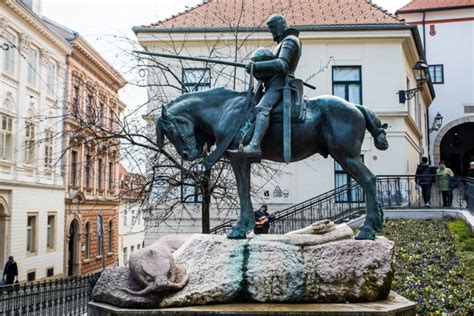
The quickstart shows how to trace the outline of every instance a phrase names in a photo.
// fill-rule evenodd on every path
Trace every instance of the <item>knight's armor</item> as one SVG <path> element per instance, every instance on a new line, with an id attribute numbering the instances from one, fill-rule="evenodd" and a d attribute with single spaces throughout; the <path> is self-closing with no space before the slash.
<path id="1" fill-rule="evenodd" d="M 241 152 L 246 155 L 253 156 L 261 156 L 261 142 L 269 125 L 269 115 L 272 108 L 282 100 L 282 89 L 285 85 L 288 76 L 293 77 L 300 58 L 302 49 L 297 30 L 289 27 L 288 26 L 283 16 L 279 15 L 274 15 L 266 22 L 272 34 L 274 39 L 278 44 L 272 53 L 275 57 L 273 60 L 259 61 L 254 62 L 254 72 L 257 78 L 262 77 L 271 78 L 265 82 L 265 92 L 256 107 L 257 111 L 254 134 L 249 144 L 243 148 Z"/>

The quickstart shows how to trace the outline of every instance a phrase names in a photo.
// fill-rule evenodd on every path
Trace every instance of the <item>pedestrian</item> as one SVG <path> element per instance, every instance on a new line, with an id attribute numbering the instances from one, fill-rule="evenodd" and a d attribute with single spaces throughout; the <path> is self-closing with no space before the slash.
<path id="1" fill-rule="evenodd" d="M 463 181 L 464 187 L 464 197 L 466 202 L 469 209 L 474 210 L 474 161 L 471 161 L 469 165 L 467 176 Z"/>
<path id="2" fill-rule="evenodd" d="M 446 163 L 443 161 L 439 161 L 439 167 L 436 172 L 436 183 L 440 192 L 442 193 L 443 207 L 450 207 L 452 204 L 452 190 L 450 184 L 450 178 L 455 176 L 451 169 L 446 167 Z"/>
<path id="3" fill-rule="evenodd" d="M 270 223 L 274 218 L 274 216 L 268 213 L 268 207 L 265 203 L 254 213 L 255 217 L 255 222 L 254 233 L 257 234 L 268 234 L 269 229 L 270 227 Z"/>
<path id="4" fill-rule="evenodd" d="M 6 285 L 9 285 L 14 283 L 16 277 L 16 282 L 18 282 L 18 272 L 17 263 L 14 261 L 13 256 L 9 256 L 9 258 L 5 265 L 3 273 L 3 281 L 4 279 Z"/>
<path id="5" fill-rule="evenodd" d="M 474 161 L 471 161 L 469 165 L 469 168 L 467 176 L 468 177 L 474 178 Z"/>
<path id="6" fill-rule="evenodd" d="M 421 162 L 417 167 L 415 180 L 417 184 L 421 187 L 422 195 L 425 205 L 425 207 L 430 208 L 431 192 L 431 187 L 435 177 L 436 172 L 436 168 L 429 165 L 427 157 L 422 157 Z"/>

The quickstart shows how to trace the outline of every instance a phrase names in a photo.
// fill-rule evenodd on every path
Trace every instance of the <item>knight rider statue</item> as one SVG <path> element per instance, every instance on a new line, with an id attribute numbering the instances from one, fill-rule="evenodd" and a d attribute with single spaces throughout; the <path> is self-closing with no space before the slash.
<path id="1" fill-rule="evenodd" d="M 272 78 L 269 81 L 265 86 L 265 93 L 259 102 L 256 107 L 257 113 L 255 121 L 255 129 L 250 143 L 242 148 L 240 153 L 249 156 L 261 156 L 261 142 L 269 125 L 270 120 L 269 115 L 272 108 L 282 100 L 283 94 L 282 90 L 285 85 L 285 81 L 287 76 L 293 77 L 301 55 L 302 47 L 301 43 L 298 37 L 299 32 L 296 29 L 289 27 L 284 17 L 280 15 L 273 15 L 267 21 L 268 27 L 273 36 L 274 41 L 278 43 L 272 54 L 276 57 L 272 60 L 254 62 L 254 74 L 266 74 Z"/>

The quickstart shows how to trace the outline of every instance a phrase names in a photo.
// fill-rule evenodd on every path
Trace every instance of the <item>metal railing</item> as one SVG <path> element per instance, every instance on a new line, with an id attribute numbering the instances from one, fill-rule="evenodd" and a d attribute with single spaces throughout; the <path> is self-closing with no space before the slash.
<path id="1" fill-rule="evenodd" d="M 421 183 L 429 183 L 429 190 L 431 194 L 429 207 L 434 208 L 452 207 L 464 209 L 469 205 L 474 210 L 474 178 L 451 177 L 450 182 L 450 206 L 444 206 L 442 194 L 438 189 L 436 176 L 423 177 L 421 181 L 419 177 L 412 175 L 385 175 L 377 177 L 377 197 L 383 209 L 420 208 L 428 208 L 423 198 Z M 280 211 L 273 213 L 274 219 L 271 223 L 269 233 L 280 234 L 305 227 L 318 220 L 329 219 L 337 223 L 346 221 L 365 213 L 366 207 L 362 189 L 358 183 L 352 182 Z M 211 229 L 211 233 L 218 234 L 229 233 L 236 220 L 230 220 Z M 470 196 L 472 202 L 467 202 Z"/>
<path id="2" fill-rule="evenodd" d="M 74 277 L 22 284 L 17 284 L 0 287 L 0 314 L 9 316 L 12 315 L 79 315 L 87 313 L 87 304 L 91 299 L 92 291 L 101 273 L 101 271 L 96 273 L 82 276 Z"/>

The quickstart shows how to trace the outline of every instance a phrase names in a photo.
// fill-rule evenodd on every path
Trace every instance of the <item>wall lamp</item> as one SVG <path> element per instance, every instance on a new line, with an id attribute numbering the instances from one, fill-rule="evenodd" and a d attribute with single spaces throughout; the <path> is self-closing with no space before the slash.
<path id="1" fill-rule="evenodd" d="M 437 131 L 441 128 L 443 121 L 443 116 L 438 112 L 434 120 L 431 128 L 428 129 L 429 133 L 434 132 L 432 131 Z"/>
<path id="2" fill-rule="evenodd" d="M 399 95 L 399 103 L 404 103 L 408 100 L 412 99 L 416 94 L 417 92 L 422 90 L 424 85 L 428 80 L 429 72 L 429 68 L 427 64 L 426 64 L 424 60 L 419 60 L 412 68 L 414 72 L 417 84 L 417 87 L 412 89 L 406 90 L 399 90 L 397 94 Z"/>

